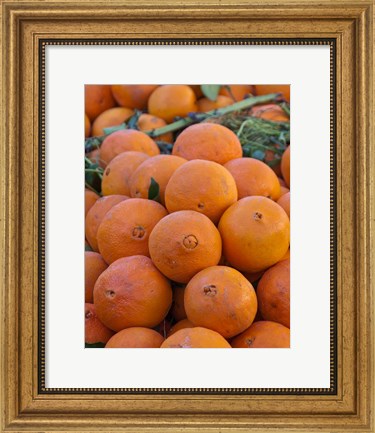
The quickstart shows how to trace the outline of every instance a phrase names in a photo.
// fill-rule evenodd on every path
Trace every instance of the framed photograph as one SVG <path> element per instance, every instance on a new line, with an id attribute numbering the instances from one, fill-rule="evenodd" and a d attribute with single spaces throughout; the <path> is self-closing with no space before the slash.
<path id="1" fill-rule="evenodd" d="M 354 3 L 303 1 L 290 3 L 245 1 L 234 4 L 191 0 L 178 5 L 162 0 L 144 5 L 132 2 L 47 2 L 2 2 L 3 101 L 2 122 L 2 318 L 2 431 L 327 431 L 374 432 L 373 222 L 374 218 L 373 55 L 373 0 Z"/>

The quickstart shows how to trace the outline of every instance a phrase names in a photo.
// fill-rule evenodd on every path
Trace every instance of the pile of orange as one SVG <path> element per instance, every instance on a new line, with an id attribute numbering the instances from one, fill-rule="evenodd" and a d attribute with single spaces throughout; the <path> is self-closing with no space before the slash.
<path id="1" fill-rule="evenodd" d="M 224 107 L 249 96 L 280 92 L 285 101 L 289 101 L 289 86 L 229 85 L 223 86 L 215 102 L 204 97 L 199 86 L 179 85 L 88 85 L 85 91 L 85 137 L 107 135 L 94 155 L 102 169 L 100 191 L 94 192 L 88 184 L 85 193 L 85 343 L 110 348 L 290 348 L 290 146 L 285 147 L 278 173 L 263 161 L 243 156 L 242 146 L 235 132 L 218 123 L 196 123 L 175 134 L 165 133 L 160 140 L 170 145 L 170 153 L 161 154 L 159 144 L 146 132 L 169 124 L 192 113 Z M 251 115 L 275 121 L 288 121 L 285 113 L 280 111 L 278 105 L 254 108 Z M 135 126 L 106 134 L 105 129 L 128 121 L 138 109 L 143 111 Z"/>

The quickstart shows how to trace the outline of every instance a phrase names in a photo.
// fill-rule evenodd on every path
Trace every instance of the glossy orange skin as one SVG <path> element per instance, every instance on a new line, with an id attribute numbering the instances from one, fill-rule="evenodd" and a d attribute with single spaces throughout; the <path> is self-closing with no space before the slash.
<path id="1" fill-rule="evenodd" d="M 182 210 L 193 210 L 201 213 L 207 216 L 216 224 L 226 209 L 237 201 L 238 197 L 236 183 L 230 172 L 221 165 L 212 161 L 200 160 L 193 160 L 187 162 L 178 168 L 171 177 L 165 189 L 165 203 L 167 208 L 170 213 Z"/>
<path id="2" fill-rule="evenodd" d="M 160 348 L 161 344 L 163 343 L 164 339 L 159 333 L 153 330 L 148 328 L 138 327 L 130 327 L 122 330 L 115 334 L 107 343 L 105 347 L 108 348 Z"/>
<path id="3" fill-rule="evenodd" d="M 245 331 L 231 340 L 231 346 L 234 348 L 290 348 L 290 329 L 278 323 L 267 321 L 256 321 Z"/>
<path id="4" fill-rule="evenodd" d="M 155 142 L 147 135 L 140 131 L 129 129 L 116 131 L 105 138 L 100 148 L 100 158 L 104 164 L 108 164 L 112 159 L 122 152 L 131 151 L 136 151 L 145 153 L 150 156 L 154 156 L 160 153 L 159 149 Z"/>
<path id="5" fill-rule="evenodd" d="M 101 187 L 103 196 L 117 194 L 130 196 L 129 180 L 131 176 L 141 164 L 149 158 L 149 155 L 142 152 L 131 151 L 121 153 L 111 160 L 111 161 L 106 167 L 103 174 Z"/>
<path id="6" fill-rule="evenodd" d="M 114 333 L 111 329 L 107 328 L 99 319 L 96 313 L 94 304 L 90 303 L 85 303 L 85 343 L 91 344 L 98 343 L 106 343 L 111 338 Z"/>
<path id="7" fill-rule="evenodd" d="M 85 112 L 91 122 L 95 120 L 95 118 L 103 112 L 115 106 L 115 101 L 112 95 L 111 88 L 109 85 L 85 85 Z"/>
<path id="8" fill-rule="evenodd" d="M 90 210 L 86 216 L 85 225 L 85 235 L 88 242 L 92 249 L 97 252 L 99 251 L 97 239 L 97 232 L 100 225 L 104 217 L 109 210 L 114 206 L 124 200 L 128 199 L 129 197 L 121 195 L 110 195 L 112 196 L 101 197 Z"/>
<path id="9" fill-rule="evenodd" d="M 95 252 L 89 251 L 85 251 L 85 303 L 93 303 L 93 291 L 95 283 L 97 279 L 100 275 L 108 266 L 106 262 L 103 259 L 101 255 Z"/>
<path id="10" fill-rule="evenodd" d="M 276 122 L 289 122 L 290 120 L 289 116 L 286 113 L 279 105 L 275 104 L 264 104 L 266 105 L 261 105 L 253 107 L 251 111 L 251 115 L 255 117 Z"/>
<path id="11" fill-rule="evenodd" d="M 173 316 L 176 321 L 180 321 L 187 318 L 186 313 L 184 306 L 184 295 L 185 287 L 183 286 L 177 286 L 173 288 L 173 302 L 171 310 L 171 312 Z"/>
<path id="12" fill-rule="evenodd" d="M 221 88 L 219 93 L 228 97 L 232 98 L 232 94 L 235 99 L 235 101 L 239 101 L 244 99 L 247 95 L 254 94 L 254 86 L 250 85 L 241 85 L 231 84 L 230 86 L 229 84 L 230 90 L 230 92 L 224 87 Z"/>
<path id="13" fill-rule="evenodd" d="M 288 216 L 282 208 L 276 203 L 268 198 L 257 196 L 243 198 L 229 208 L 223 215 L 218 226 L 223 242 L 223 253 L 232 266 L 241 271 L 253 273 L 264 270 L 281 260 L 286 253 L 289 247 L 290 225 Z"/>
<path id="14" fill-rule="evenodd" d="M 104 136 L 104 128 L 112 127 L 113 126 L 117 126 L 123 123 L 127 120 L 132 116 L 134 112 L 130 108 L 120 107 L 115 107 L 107 110 L 100 114 L 94 121 L 92 125 L 92 136 Z"/>
<path id="15" fill-rule="evenodd" d="M 278 199 L 277 203 L 284 209 L 290 219 L 290 192 L 287 192 L 287 193 L 283 195 Z"/>
<path id="16" fill-rule="evenodd" d="M 148 101 L 148 110 L 149 114 L 162 118 L 168 123 L 173 122 L 175 117 L 185 117 L 191 112 L 196 112 L 197 110 L 196 96 L 192 88 L 186 85 L 164 85 L 157 88 L 151 95 Z"/>
<path id="17" fill-rule="evenodd" d="M 90 137 L 91 131 L 91 124 L 90 120 L 86 114 L 85 115 L 85 138 L 86 138 Z"/>
<path id="18" fill-rule="evenodd" d="M 233 99 L 227 96 L 219 95 L 218 96 L 216 100 L 217 101 L 211 101 L 210 99 L 206 98 L 202 98 L 197 101 L 198 111 L 201 112 L 207 112 L 216 109 L 228 106 L 233 104 Z"/>
<path id="19" fill-rule="evenodd" d="M 281 85 L 277 84 L 275 85 L 255 85 L 255 94 L 258 96 L 265 95 L 273 93 L 282 93 L 282 95 L 285 99 L 286 101 L 290 102 L 290 85 Z"/>
<path id="20" fill-rule="evenodd" d="M 286 254 L 285 254 L 281 260 L 291 259 L 290 258 L 290 250 L 289 248 Z"/>
<path id="21" fill-rule="evenodd" d="M 250 326 L 254 319 L 257 311 L 257 299 L 255 291 L 252 285 L 241 273 L 234 269 L 226 266 L 212 266 L 201 271 L 192 278 L 187 285 L 185 291 L 184 301 L 187 317 L 195 326 L 199 326 L 214 330 L 224 337 L 229 338 L 239 334 Z"/>
<path id="22" fill-rule="evenodd" d="M 92 191 L 88 189 L 85 189 L 85 216 L 87 215 L 89 211 L 100 197 L 99 195 Z"/>
<path id="23" fill-rule="evenodd" d="M 150 255 L 154 263 L 161 272 L 175 282 L 186 283 L 198 272 L 207 267 L 216 265 L 220 261 L 222 244 L 219 232 L 213 223 L 206 216 L 194 211 L 180 211 L 171 214 L 163 218 L 154 228 L 149 239 L 149 247 Z"/>
<path id="24" fill-rule="evenodd" d="M 138 126 L 139 130 L 144 131 L 149 131 L 163 127 L 168 124 L 162 119 L 158 117 L 145 113 L 140 115 L 138 122 Z M 173 141 L 173 135 L 171 132 L 158 136 L 153 139 L 157 141 L 162 141 L 170 143 L 174 142 Z"/>
<path id="25" fill-rule="evenodd" d="M 191 328 L 195 327 L 192 322 L 191 322 L 187 319 L 183 319 L 181 320 L 172 326 L 167 335 L 167 337 L 168 337 L 172 335 L 178 331 L 182 329 Z"/>
<path id="26" fill-rule="evenodd" d="M 230 345 L 221 335 L 214 331 L 200 327 L 196 327 L 192 328 L 188 328 L 182 329 L 176 332 L 165 340 L 161 346 L 161 348 L 230 348 Z"/>
<path id="27" fill-rule="evenodd" d="M 273 170 L 263 162 L 253 158 L 238 158 L 227 162 L 224 166 L 232 175 L 235 180 L 238 192 L 238 198 L 240 199 L 249 196 L 262 196 L 277 200 L 281 195 L 280 185 L 277 177 Z"/>
<path id="28" fill-rule="evenodd" d="M 94 293 L 94 302 L 98 318 L 108 327 L 116 331 L 131 327 L 142 327 L 153 328 L 163 320 L 169 310 L 172 300 L 172 290 L 169 282 L 156 268 L 148 257 L 137 255 L 121 258 L 110 265 L 107 270 L 102 273 L 95 284 Z"/>
<path id="29" fill-rule="evenodd" d="M 198 123 L 200 124 L 191 125 L 179 134 L 173 147 L 172 154 L 178 156 L 182 157 L 188 160 L 199 159 L 213 161 L 220 164 L 224 164 L 233 159 L 242 157 L 243 153 L 240 141 L 234 132 L 224 126 L 213 123 Z"/>
<path id="30" fill-rule="evenodd" d="M 152 178 L 159 184 L 159 193 L 160 201 L 164 206 L 165 202 L 165 189 L 171 177 L 177 169 L 187 161 L 183 158 L 171 155 L 158 155 L 153 157 L 152 157 L 142 163 L 133 173 L 129 180 L 129 190 L 131 197 L 138 198 L 148 198 L 148 193 Z"/>
<path id="31" fill-rule="evenodd" d="M 153 91 L 159 86 L 157 85 L 111 85 L 112 93 L 119 106 L 142 110 L 146 108 L 148 100 Z"/>
<path id="32" fill-rule="evenodd" d="M 283 178 L 288 188 L 289 187 L 290 189 L 290 146 L 288 146 L 282 156 L 281 161 L 281 170 Z"/>
<path id="33" fill-rule="evenodd" d="M 143 199 L 131 198 L 116 205 L 105 215 L 98 229 L 97 236 L 99 250 L 106 262 L 111 263 L 120 258 L 135 255 L 139 255 L 150 256 L 148 245 L 148 241 L 150 234 L 155 226 L 167 213 L 164 207 L 155 201 Z"/>
<path id="34" fill-rule="evenodd" d="M 290 326 L 290 260 L 286 259 L 279 262 L 267 270 L 259 281 L 257 288 L 257 292 L 259 307 L 262 317 L 266 320 L 280 323 L 289 328 Z"/>

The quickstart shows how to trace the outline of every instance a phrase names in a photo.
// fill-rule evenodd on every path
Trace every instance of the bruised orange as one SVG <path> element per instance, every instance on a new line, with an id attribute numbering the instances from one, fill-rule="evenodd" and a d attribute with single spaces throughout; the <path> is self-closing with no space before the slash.
<path id="1" fill-rule="evenodd" d="M 100 114 L 110 108 L 115 106 L 115 101 L 112 95 L 111 88 L 109 85 L 85 85 L 85 112 L 91 122 Z"/>
<path id="2" fill-rule="evenodd" d="M 111 87 L 113 96 L 118 104 L 123 107 L 127 107 L 133 109 L 137 109 L 142 110 L 146 108 L 148 100 L 151 94 L 159 85 L 112 85 Z"/>
<path id="3" fill-rule="evenodd" d="M 98 318 L 96 313 L 95 306 L 91 303 L 85 303 L 85 343 L 91 344 L 100 343 L 106 343 L 113 336 L 114 332 L 103 324 Z"/>
<path id="4" fill-rule="evenodd" d="M 170 336 L 165 340 L 161 346 L 161 348 L 231 348 L 230 344 L 218 333 L 214 331 L 200 327 L 195 327 L 193 328 L 188 328 L 182 329 L 176 332 Z"/>
<path id="5" fill-rule="evenodd" d="M 164 120 L 160 118 L 147 113 L 142 113 L 139 118 L 137 125 L 140 131 L 151 131 L 155 129 L 161 128 L 166 126 L 167 124 Z M 162 141 L 170 143 L 174 142 L 173 141 L 173 134 L 170 132 L 155 137 L 154 140 L 158 141 Z"/>
<path id="6" fill-rule="evenodd" d="M 231 340 L 231 346 L 234 348 L 290 348 L 290 330 L 286 327 L 278 323 L 263 320 L 254 322 L 249 328 L 242 333 Z"/>
<path id="7" fill-rule="evenodd" d="M 93 303 L 93 291 L 95 283 L 97 279 L 100 275 L 108 266 L 103 259 L 101 255 L 95 252 L 89 251 L 85 251 L 85 303 Z"/>
<path id="8" fill-rule="evenodd" d="M 115 334 L 107 343 L 105 347 L 108 348 L 160 348 L 161 344 L 163 343 L 164 339 L 159 333 L 153 330 L 148 328 L 138 327 L 130 327 L 122 330 Z"/>
<path id="9" fill-rule="evenodd" d="M 113 126 L 117 126 L 123 123 L 133 115 L 133 110 L 128 108 L 120 107 L 115 107 L 107 110 L 100 114 L 94 121 L 92 125 L 92 136 L 104 136 L 104 128 L 112 127 Z"/>

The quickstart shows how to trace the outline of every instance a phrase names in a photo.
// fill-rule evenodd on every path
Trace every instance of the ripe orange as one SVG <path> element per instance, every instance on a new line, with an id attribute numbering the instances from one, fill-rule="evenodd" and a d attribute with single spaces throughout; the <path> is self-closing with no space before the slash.
<path id="1" fill-rule="evenodd" d="M 120 203 L 113 207 L 104 217 L 98 229 L 97 236 L 99 250 L 106 262 L 111 263 L 120 258 L 129 256 L 138 255 L 149 256 L 148 240 L 151 232 L 155 226 L 167 213 L 164 207 L 155 201 L 143 199 L 131 198 Z"/>
<path id="2" fill-rule="evenodd" d="M 239 101 L 244 99 L 247 95 L 251 95 L 254 94 L 254 86 L 250 85 L 232 85 L 234 84 L 227 86 L 223 86 L 220 90 L 219 94 L 227 96 L 233 99 L 234 96 L 235 101 Z M 231 91 L 228 91 L 227 87 L 229 87 Z"/>
<path id="3" fill-rule="evenodd" d="M 198 111 L 201 112 L 206 112 L 231 105 L 233 102 L 232 98 L 228 97 L 229 96 L 218 95 L 216 101 L 211 101 L 210 99 L 206 98 L 202 98 L 197 101 Z"/>
<path id="4" fill-rule="evenodd" d="M 282 197 L 282 196 L 290 191 L 289 188 L 285 187 L 286 186 L 282 186 L 280 187 L 281 193 L 280 197 Z"/>
<path id="5" fill-rule="evenodd" d="M 232 175 L 235 180 L 237 187 L 239 199 L 249 196 L 264 196 L 276 200 L 280 197 L 280 185 L 277 177 L 273 170 L 263 162 L 253 158 L 238 158 L 227 162 L 224 166 Z"/>
<path id="6" fill-rule="evenodd" d="M 165 340 L 161 346 L 161 348 L 229 348 L 231 347 L 227 341 L 221 335 L 214 331 L 200 327 L 195 327 L 193 328 L 188 328 L 182 329 L 176 332 Z"/>
<path id="7" fill-rule="evenodd" d="M 253 321 L 257 311 L 257 298 L 253 286 L 241 273 L 234 269 L 226 266 L 212 266 L 201 271 L 192 278 L 187 285 L 185 291 L 184 301 L 187 317 L 195 326 L 199 326 L 214 330 L 226 338 L 232 337 L 240 333 L 249 327 Z"/>
<path id="8" fill-rule="evenodd" d="M 85 189 L 85 217 L 89 211 L 100 197 L 99 195 L 92 191 L 88 189 Z"/>
<path id="9" fill-rule="evenodd" d="M 290 188 L 290 146 L 288 146 L 284 152 L 281 159 L 281 170 L 283 178 L 287 186 Z"/>
<path id="10" fill-rule="evenodd" d="M 173 301 L 172 305 L 171 312 L 173 316 L 176 321 L 180 321 L 187 318 L 184 306 L 184 296 L 185 286 L 177 286 L 173 288 Z"/>
<path id="11" fill-rule="evenodd" d="M 91 132 L 91 124 L 90 120 L 87 115 L 86 113 L 85 115 L 85 138 L 89 137 Z"/>
<path id="12" fill-rule="evenodd" d="M 119 106 L 142 110 L 146 108 L 148 100 L 151 94 L 159 85 L 112 85 L 112 93 Z"/>
<path id="13" fill-rule="evenodd" d="M 280 323 L 289 328 L 290 326 L 290 260 L 288 259 L 279 262 L 267 270 L 259 281 L 257 288 L 257 292 L 259 307 L 262 317 L 266 320 Z"/>
<path id="14" fill-rule="evenodd" d="M 180 330 L 182 329 L 191 328 L 195 327 L 192 322 L 191 322 L 187 319 L 183 319 L 181 320 L 172 326 L 167 335 L 168 337 Z"/>
<path id="15" fill-rule="evenodd" d="M 116 331 L 131 327 L 145 327 L 152 328 L 161 322 L 169 310 L 172 300 L 172 290 L 169 281 L 158 271 L 149 258 L 144 256 L 135 255 L 130 257 L 121 258 L 110 265 L 99 277 L 94 287 L 94 302 L 98 318 L 108 327 Z"/>
<path id="16" fill-rule="evenodd" d="M 287 192 L 287 193 L 283 195 L 278 199 L 277 203 L 284 209 L 290 219 L 290 192 Z"/>
<path id="17" fill-rule="evenodd" d="M 101 187 L 102 189 L 102 194 L 106 196 L 116 194 L 126 195 L 130 196 L 129 180 L 134 171 L 150 156 L 142 152 L 131 151 L 121 153 L 111 160 L 104 170 Z"/>
<path id="18" fill-rule="evenodd" d="M 145 153 L 150 156 L 154 156 L 160 153 L 159 149 L 155 142 L 147 135 L 140 131 L 129 129 L 125 129 L 114 132 L 105 138 L 100 148 L 100 158 L 104 164 L 108 164 L 114 157 L 123 152 L 128 151 L 137 151 Z"/>
<path id="19" fill-rule="evenodd" d="M 191 112 L 197 112 L 196 96 L 192 88 L 186 85 L 163 85 L 154 90 L 148 101 L 148 112 L 153 115 L 164 119 L 167 123 L 171 123 L 176 116 L 185 117 Z"/>
<path id="20" fill-rule="evenodd" d="M 160 348 L 161 344 L 163 343 L 164 339 L 159 333 L 153 330 L 148 328 L 138 327 L 130 327 L 122 330 L 115 334 L 107 343 L 105 347 L 108 348 Z"/>
<path id="21" fill-rule="evenodd" d="M 279 181 L 281 187 L 287 187 L 286 183 L 285 183 L 284 179 L 283 179 L 280 177 L 278 177 L 278 181 Z"/>
<path id="22" fill-rule="evenodd" d="M 242 272 L 242 273 L 247 280 L 251 282 L 249 283 L 257 282 L 255 281 L 259 280 L 264 273 L 264 271 L 258 271 L 260 272 L 250 273 L 246 272 Z"/>
<path id="23" fill-rule="evenodd" d="M 85 303 L 93 303 L 93 291 L 95 283 L 100 274 L 105 270 L 108 266 L 103 259 L 101 255 L 95 252 L 90 251 L 86 251 L 85 254 Z"/>
<path id="24" fill-rule="evenodd" d="M 251 111 L 251 115 L 255 117 L 276 122 L 289 122 L 290 120 L 289 116 L 286 113 L 279 105 L 275 104 L 267 104 L 263 105 L 254 106 Z"/>
<path id="25" fill-rule="evenodd" d="M 179 167 L 187 161 L 183 158 L 171 155 L 158 155 L 148 159 L 148 160 L 141 163 L 129 179 L 129 188 L 131 197 L 142 198 L 148 198 L 148 193 L 151 183 L 151 177 L 159 184 L 159 192 L 160 202 L 164 205 L 165 202 L 164 197 L 166 187 L 171 177 Z"/>
<path id="26" fill-rule="evenodd" d="M 276 84 L 274 85 L 256 85 L 255 88 L 255 94 L 258 96 L 265 95 L 273 93 L 282 93 L 282 95 L 289 103 L 290 101 L 290 85 L 284 85 Z"/>
<path id="27" fill-rule="evenodd" d="M 177 169 L 171 177 L 165 189 L 165 202 L 169 213 L 181 210 L 193 210 L 201 213 L 207 216 L 216 224 L 225 210 L 231 205 L 236 202 L 238 197 L 236 183 L 230 172 L 221 165 L 213 161 L 199 160 L 192 160 L 184 164 Z"/>
<path id="28" fill-rule="evenodd" d="M 291 259 L 290 258 L 290 250 L 289 248 L 286 254 L 285 254 L 281 260 Z"/>
<path id="29" fill-rule="evenodd" d="M 290 225 L 288 216 L 285 212 L 278 204 L 267 198 L 258 196 L 252 196 L 243 198 L 229 208 L 223 215 L 218 226 L 223 242 L 223 253 L 232 266 L 241 271 L 254 273 L 265 269 L 280 261 L 287 251 L 289 246 Z"/>
<path id="30" fill-rule="evenodd" d="M 97 233 L 99 227 L 104 217 L 109 210 L 114 206 L 124 200 L 128 199 L 130 197 L 119 195 L 110 195 L 112 196 L 101 197 L 90 210 L 86 216 L 85 225 L 85 235 L 88 242 L 91 247 L 94 251 L 98 252 Z"/>
<path id="31" fill-rule="evenodd" d="M 85 85 L 85 113 L 89 118 L 91 122 L 100 114 L 110 108 L 115 106 L 115 102 L 112 95 L 111 88 L 109 85 Z"/>
<path id="32" fill-rule="evenodd" d="M 278 323 L 267 321 L 256 321 L 249 328 L 242 333 L 231 340 L 231 344 L 233 348 L 290 348 L 290 330 L 286 327 Z"/>
<path id="33" fill-rule="evenodd" d="M 194 211 L 180 211 L 171 214 L 163 218 L 154 228 L 150 236 L 149 243 L 150 256 L 158 269 L 171 280 L 182 283 L 186 283 L 197 273 L 207 267 L 217 265 L 221 256 L 221 240 L 220 235 L 216 227 L 206 216 Z"/>
<path id="34" fill-rule="evenodd" d="M 140 115 L 138 122 L 138 126 L 139 130 L 144 131 L 149 131 L 163 127 L 168 124 L 162 119 L 158 117 L 145 113 Z M 170 143 L 174 142 L 173 141 L 173 135 L 171 132 L 158 136 L 153 139 L 157 141 L 162 141 Z"/>
<path id="35" fill-rule="evenodd" d="M 180 133 L 175 142 L 172 153 L 173 155 L 180 156 L 188 160 L 199 159 L 214 161 L 220 164 L 224 164 L 229 161 L 236 158 L 241 158 L 243 153 L 240 141 L 234 132 L 222 125 L 213 123 L 200 123 L 190 126 Z"/>
<path id="36" fill-rule="evenodd" d="M 100 343 L 106 343 L 112 336 L 114 334 L 112 330 L 108 328 L 101 322 L 97 316 L 94 305 L 90 303 L 85 303 L 85 343 L 91 344 Z"/>
<path id="37" fill-rule="evenodd" d="M 115 126 L 119 125 L 123 123 L 133 115 L 133 111 L 129 108 L 119 107 L 115 107 L 107 110 L 100 114 L 94 121 L 92 127 L 92 136 L 104 136 L 104 128 Z"/>

